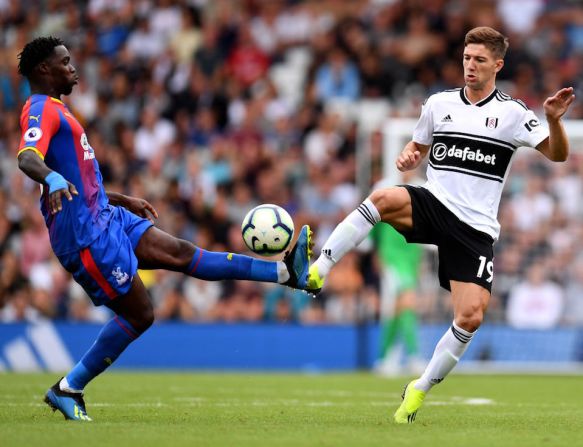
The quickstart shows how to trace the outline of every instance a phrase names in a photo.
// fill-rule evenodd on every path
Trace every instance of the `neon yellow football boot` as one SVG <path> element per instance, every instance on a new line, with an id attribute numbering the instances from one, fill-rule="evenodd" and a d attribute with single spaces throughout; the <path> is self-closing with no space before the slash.
<path id="1" fill-rule="evenodd" d="M 318 269 L 316 265 L 310 265 L 307 283 L 305 289 L 307 292 L 315 296 L 320 292 L 324 284 L 324 278 L 319 275 Z"/>
<path id="2" fill-rule="evenodd" d="M 426 393 L 413 387 L 418 380 L 412 380 L 405 388 L 402 395 L 403 400 L 401 404 L 394 414 L 394 418 L 395 422 L 400 424 L 413 423 L 416 417 L 417 412 L 423 403 Z"/>

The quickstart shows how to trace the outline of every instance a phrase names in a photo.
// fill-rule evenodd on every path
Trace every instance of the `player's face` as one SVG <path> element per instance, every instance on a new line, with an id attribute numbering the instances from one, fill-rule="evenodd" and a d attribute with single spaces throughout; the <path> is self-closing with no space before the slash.
<path id="1" fill-rule="evenodd" d="M 464 48 L 463 58 L 464 78 L 466 86 L 473 90 L 477 90 L 492 89 L 495 81 L 496 73 L 503 67 L 503 60 L 495 58 L 491 50 L 482 44 L 469 44 Z"/>
<path id="2" fill-rule="evenodd" d="M 61 45 L 54 48 L 54 53 L 47 61 L 48 71 L 51 84 L 58 94 L 68 95 L 72 92 L 73 86 L 78 83 L 78 76 L 75 68 L 71 63 L 71 58 L 66 46 Z"/>

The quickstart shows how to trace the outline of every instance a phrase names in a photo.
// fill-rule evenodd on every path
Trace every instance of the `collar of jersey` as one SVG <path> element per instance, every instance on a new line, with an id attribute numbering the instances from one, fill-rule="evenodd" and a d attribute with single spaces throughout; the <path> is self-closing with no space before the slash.
<path id="1" fill-rule="evenodd" d="M 48 96 L 49 95 L 39 94 L 35 94 L 32 96 L 45 97 L 51 100 L 52 101 L 62 105 L 64 105 L 64 103 L 60 100 L 56 98 Z"/>
<path id="2" fill-rule="evenodd" d="M 498 90 L 497 88 L 494 88 L 490 95 L 489 95 L 485 98 L 473 104 L 468 100 L 465 94 L 465 87 L 460 89 L 460 96 L 463 102 L 468 105 L 473 105 L 479 107 L 480 107 L 486 104 L 491 101 L 495 97 Z"/>

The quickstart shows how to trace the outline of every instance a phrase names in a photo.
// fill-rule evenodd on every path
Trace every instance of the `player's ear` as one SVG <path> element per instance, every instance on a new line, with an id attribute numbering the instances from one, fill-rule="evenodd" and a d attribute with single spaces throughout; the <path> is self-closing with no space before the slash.
<path id="1" fill-rule="evenodd" d="M 42 61 L 44 62 L 40 62 L 35 68 L 36 73 L 40 75 L 44 75 L 48 73 L 49 73 L 49 69 L 48 65 L 46 61 Z"/>
<path id="2" fill-rule="evenodd" d="M 504 64 L 504 60 L 502 59 L 497 59 L 495 65 L 495 72 L 497 73 L 503 68 Z"/>

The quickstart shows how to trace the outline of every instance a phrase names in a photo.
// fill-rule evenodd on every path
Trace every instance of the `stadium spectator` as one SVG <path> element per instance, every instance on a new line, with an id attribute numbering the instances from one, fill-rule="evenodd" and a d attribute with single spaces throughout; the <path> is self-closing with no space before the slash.
<path id="1" fill-rule="evenodd" d="M 34 306 L 29 285 L 25 282 L 24 282 L 14 284 L 10 293 L 10 298 L 0 311 L 0 322 L 5 323 L 27 322 L 34 323 L 44 320 L 38 309 Z"/>
<path id="2" fill-rule="evenodd" d="M 563 292 L 559 286 L 548 279 L 544 262 L 536 261 L 527 269 L 525 280 L 512 287 L 509 293 L 506 316 L 509 324 L 513 327 L 520 329 L 551 329 L 557 326 L 563 314 L 564 300 Z"/>
<path id="3" fill-rule="evenodd" d="M 356 66 L 349 59 L 346 53 L 340 48 L 335 48 L 327 55 L 327 61 L 318 68 L 316 73 L 315 82 L 316 97 L 323 102 L 327 102 L 336 99 L 344 100 L 351 102 L 357 100 L 360 90 L 360 81 L 358 72 Z"/>
<path id="4" fill-rule="evenodd" d="M 306 294 L 300 291 L 284 288 L 274 287 L 266 291 L 265 296 L 265 302 L 263 319 L 268 322 L 287 323 L 300 323 L 305 321 L 305 315 L 312 299 Z"/>
<path id="5" fill-rule="evenodd" d="M 312 166 L 322 167 L 329 164 L 336 156 L 343 142 L 342 129 L 340 125 L 340 115 L 330 112 L 324 112 L 319 116 L 317 127 L 308 132 L 305 138 L 304 145 L 304 149 L 307 161 Z"/>
<path id="6" fill-rule="evenodd" d="M 511 203 L 514 221 L 518 231 L 532 231 L 549 224 L 555 210 L 554 200 L 549 194 L 544 191 L 545 184 L 542 175 L 529 175 L 526 181 L 526 187 L 524 193 L 517 196 Z"/>
<path id="7" fill-rule="evenodd" d="M 582 327 L 583 323 L 583 258 L 579 254 L 575 261 L 569 268 L 569 279 L 564 294 L 565 299 L 562 320 L 565 324 L 573 326 Z"/>
<path id="8" fill-rule="evenodd" d="M 30 277 L 32 267 L 36 264 L 46 261 L 50 258 L 51 252 L 49 237 L 44 221 L 42 217 L 35 208 L 34 204 L 30 203 L 25 212 L 26 212 L 23 221 L 23 229 L 21 237 L 21 264 L 20 269 L 25 277 Z"/>
<path id="9" fill-rule="evenodd" d="M 145 17 L 138 17 L 134 26 L 131 31 L 125 44 L 126 46 L 126 50 L 133 56 L 144 61 L 148 61 L 161 55 L 166 49 L 166 42 L 158 36 L 155 32 L 151 30 L 150 20 Z"/>
<path id="10" fill-rule="evenodd" d="M 248 25 L 240 28 L 237 43 L 230 54 L 227 63 L 228 74 L 230 75 L 243 86 L 247 88 L 264 76 L 267 71 L 269 64 L 269 57 L 254 42 Z"/>
<path id="11" fill-rule="evenodd" d="M 75 282 L 69 282 L 69 290 L 67 291 L 68 299 L 66 311 L 67 311 L 66 317 L 72 321 L 79 322 L 106 323 L 112 316 L 112 312 L 108 309 L 104 307 L 96 307 L 88 300 L 85 292 L 79 284 Z"/>
<path id="12" fill-rule="evenodd" d="M 373 292 L 364 285 L 364 276 L 359 268 L 358 261 L 358 256 L 354 253 L 350 253 L 338 264 L 338 268 L 331 272 L 332 277 L 331 286 L 326 292 L 324 300 L 324 308 L 326 321 L 339 324 L 352 324 L 366 321 L 375 317 L 378 313 L 378 294 Z"/>
<path id="13" fill-rule="evenodd" d="M 145 107 L 141 113 L 140 124 L 135 134 L 134 147 L 136 157 L 140 160 L 145 161 L 149 161 L 159 155 L 168 151 L 168 147 L 173 141 L 175 137 L 175 127 L 173 123 L 165 119 L 160 117 L 158 111 L 153 107 Z"/>

